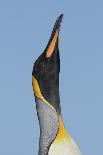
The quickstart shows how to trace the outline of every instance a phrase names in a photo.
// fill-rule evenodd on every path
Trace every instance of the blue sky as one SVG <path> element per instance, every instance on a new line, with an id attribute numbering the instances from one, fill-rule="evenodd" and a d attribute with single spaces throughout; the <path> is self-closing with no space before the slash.
<path id="1" fill-rule="evenodd" d="M 38 146 L 39 130 L 38 120 L 37 119 L 33 94 L 31 83 L 31 74 L 34 61 L 41 53 L 45 48 L 53 27 L 53 25 L 57 17 L 62 13 L 64 13 L 64 17 L 61 29 L 60 38 L 61 71 L 60 78 L 60 86 L 61 104 L 64 122 L 66 127 L 71 135 L 80 147 L 83 154 L 85 155 L 89 154 L 92 155 L 103 154 L 102 145 L 103 147 L 103 1 L 88 0 L 84 1 L 83 0 L 63 1 L 54 0 L 50 1 L 46 0 L 42 1 L 30 0 L 20 0 L 16 1 L 12 0 L 0 1 L 0 154 L 5 155 L 37 155 Z"/>

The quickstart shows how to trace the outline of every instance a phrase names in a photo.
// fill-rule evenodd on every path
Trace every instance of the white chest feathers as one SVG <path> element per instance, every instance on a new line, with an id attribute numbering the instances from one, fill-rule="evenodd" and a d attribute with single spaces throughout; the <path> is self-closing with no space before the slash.
<path id="1" fill-rule="evenodd" d="M 56 142 L 52 143 L 52 144 L 49 150 L 49 155 L 81 155 L 81 153 L 78 147 L 72 139 L 72 138 L 68 139 L 62 139 L 62 141 L 55 143 Z"/>
<path id="2" fill-rule="evenodd" d="M 67 132 L 64 126 L 61 115 L 59 118 L 59 129 L 54 141 L 53 142 L 50 147 L 48 155 L 81 155 L 81 153 L 77 145 L 76 144 Z"/>

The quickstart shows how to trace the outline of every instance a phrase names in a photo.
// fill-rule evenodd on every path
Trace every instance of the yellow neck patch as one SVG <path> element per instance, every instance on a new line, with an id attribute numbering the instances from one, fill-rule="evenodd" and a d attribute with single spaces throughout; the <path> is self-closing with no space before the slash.
<path id="1" fill-rule="evenodd" d="M 67 132 L 65 128 L 64 127 L 61 115 L 60 114 L 59 121 L 59 130 L 55 139 L 51 145 L 49 151 L 48 155 L 58 155 L 56 154 L 61 155 L 82 155 L 77 145 L 76 144 Z"/>
<path id="2" fill-rule="evenodd" d="M 59 129 L 56 137 L 53 143 L 59 143 L 61 141 L 67 139 L 65 140 L 70 140 L 71 138 L 67 132 L 65 128 L 63 122 L 61 114 L 59 117 Z"/>
<path id="3" fill-rule="evenodd" d="M 56 111 L 54 108 L 54 107 L 51 106 L 50 103 L 48 103 L 47 99 L 46 101 L 42 94 L 40 90 L 40 88 L 38 82 L 35 78 L 36 77 L 32 76 L 32 84 L 34 93 L 36 97 L 37 97 L 49 105 L 52 109 Z"/>

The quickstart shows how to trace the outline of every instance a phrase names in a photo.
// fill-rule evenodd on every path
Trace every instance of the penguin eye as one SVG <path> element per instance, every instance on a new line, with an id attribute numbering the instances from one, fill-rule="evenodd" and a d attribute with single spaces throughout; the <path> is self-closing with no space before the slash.
<path id="1" fill-rule="evenodd" d="M 40 68 L 43 69 L 45 69 L 45 63 L 43 62 L 40 63 Z"/>

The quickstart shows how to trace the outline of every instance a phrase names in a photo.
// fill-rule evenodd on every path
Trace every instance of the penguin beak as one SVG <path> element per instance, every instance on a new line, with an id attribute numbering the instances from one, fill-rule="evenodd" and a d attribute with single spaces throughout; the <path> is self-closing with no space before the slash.
<path id="1" fill-rule="evenodd" d="M 51 34 L 51 36 L 45 50 L 44 51 L 38 58 L 35 62 L 34 65 L 32 73 L 33 78 L 32 81 L 33 89 L 36 97 L 37 97 L 45 102 L 50 104 L 56 111 L 60 112 L 60 106 L 59 89 L 59 80 L 60 64 L 59 51 L 58 44 L 59 34 L 61 23 L 63 16 L 63 14 L 61 14 L 57 19 L 54 26 L 53 30 Z"/>
<path id="2" fill-rule="evenodd" d="M 47 46 L 46 49 L 46 56 L 47 58 L 51 57 L 55 48 L 56 44 L 57 44 L 58 44 L 59 34 L 60 29 L 62 20 L 63 18 L 63 14 L 61 14 L 57 19 L 54 26 L 52 33 Z M 57 45 L 57 46 L 58 46 L 59 45 Z"/>

